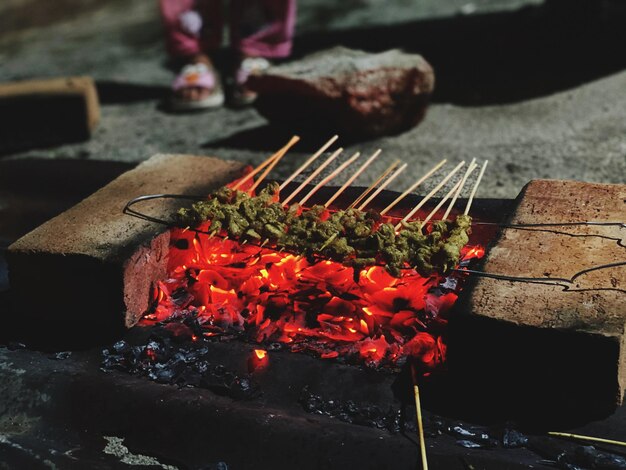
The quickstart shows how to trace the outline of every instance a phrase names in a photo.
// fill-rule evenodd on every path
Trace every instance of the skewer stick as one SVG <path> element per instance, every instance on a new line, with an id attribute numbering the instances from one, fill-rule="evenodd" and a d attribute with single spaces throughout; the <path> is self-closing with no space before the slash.
<path id="1" fill-rule="evenodd" d="M 327 166 L 343 151 L 343 148 L 339 148 L 329 157 L 308 177 L 281 203 L 285 206 L 312 180 Z"/>
<path id="2" fill-rule="evenodd" d="M 384 189 L 400 174 L 406 169 L 408 163 L 403 163 L 397 170 L 376 189 L 376 191 L 371 194 L 357 209 L 363 211 L 367 205 Z"/>
<path id="3" fill-rule="evenodd" d="M 446 221 L 457 200 L 466 183 L 469 176 L 474 170 L 478 166 L 476 163 L 476 159 L 472 159 L 468 168 L 461 181 L 461 184 L 458 189 L 451 201 L 442 219 L 442 220 Z"/>
<path id="4" fill-rule="evenodd" d="M 418 433 L 422 466 L 422 470 L 428 470 L 427 456 L 426 451 L 425 441 L 423 427 L 422 413 L 421 408 L 419 388 L 417 384 L 414 384 L 414 396 L 416 408 L 416 412 L 418 429 Z"/>
<path id="5" fill-rule="evenodd" d="M 284 189 L 287 185 L 303 171 L 325 151 L 329 147 L 338 139 L 338 135 L 334 135 L 318 150 L 308 159 L 293 173 L 281 184 L 279 188 L 280 190 Z"/>
<path id="6" fill-rule="evenodd" d="M 344 162 L 337 168 L 324 178 L 309 191 L 309 193 L 300 200 L 298 204 L 302 205 L 322 187 L 337 176 L 340 173 L 348 166 L 351 164 L 360 156 L 360 152 L 356 152 L 354 155 Z"/>
<path id="7" fill-rule="evenodd" d="M 412 185 L 399 196 L 390 204 L 379 213 L 383 215 L 389 211 L 410 193 L 412 192 L 421 184 L 433 174 L 447 162 L 446 158 L 440 162 Z"/>
<path id="8" fill-rule="evenodd" d="M 478 176 L 467 203 L 464 213 L 464 216 L 468 214 L 472 204 L 473 200 L 485 171 L 488 161 L 486 159 L 482 166 L 480 172 Z"/>
<path id="9" fill-rule="evenodd" d="M 465 165 L 465 161 L 462 161 L 429 193 L 397 224 L 395 228 L 396 232 L 401 229 L 403 223 L 407 221 L 436 193 Z"/>
<path id="10" fill-rule="evenodd" d="M 294 136 L 289 142 L 288 144 L 278 151 L 273 161 L 269 164 L 265 170 L 259 177 L 251 187 L 248 191 L 248 193 L 252 193 L 287 152 L 287 151 L 301 139 L 297 136 Z"/>
<path id="11" fill-rule="evenodd" d="M 395 160 L 375 181 L 371 183 L 369 187 L 359 195 L 355 201 L 347 209 L 352 209 L 364 199 L 369 193 L 375 189 L 377 185 L 381 182 L 400 164 L 400 160 Z"/>
<path id="12" fill-rule="evenodd" d="M 381 149 L 378 149 L 362 165 L 339 189 L 324 205 L 324 207 L 328 207 L 336 200 L 339 195 L 343 193 L 347 187 L 351 185 L 354 181 L 381 153 Z"/>
<path id="13" fill-rule="evenodd" d="M 253 177 L 267 166 L 273 162 L 285 147 L 290 148 L 293 144 L 290 145 L 291 141 L 286 146 L 280 149 L 268 158 L 258 166 L 249 173 L 240 179 L 231 189 L 238 189 L 242 184 L 246 182 Z M 299 136 L 294 136 L 291 140 L 295 138 L 299 140 Z"/>
<path id="14" fill-rule="evenodd" d="M 441 200 L 436 206 L 429 214 L 424 220 L 421 224 L 420 228 L 423 228 L 428 222 L 439 210 L 445 203 L 461 186 L 463 180 L 459 180 L 453 187 Z"/>
<path id="15" fill-rule="evenodd" d="M 589 436 L 568 433 L 556 432 L 548 432 L 548 435 L 559 437 L 569 438 L 578 440 L 582 440 L 601 443 L 619 446 L 626 447 L 626 442 Z"/>

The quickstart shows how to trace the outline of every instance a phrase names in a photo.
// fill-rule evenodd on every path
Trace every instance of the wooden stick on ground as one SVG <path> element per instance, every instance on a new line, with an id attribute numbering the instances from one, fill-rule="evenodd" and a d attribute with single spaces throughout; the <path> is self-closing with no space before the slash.
<path id="1" fill-rule="evenodd" d="M 343 148 L 339 148 L 329 157 L 298 186 L 282 203 L 285 206 L 308 184 L 327 166 L 343 151 Z"/>
<path id="2" fill-rule="evenodd" d="M 362 166 L 357 169 L 357 170 L 339 189 L 324 205 L 325 207 L 329 207 L 336 199 L 339 195 L 343 193 L 347 187 L 351 185 L 356 179 L 381 153 L 381 149 L 378 149 L 364 162 Z"/>
<path id="3" fill-rule="evenodd" d="M 476 181 L 469 198 L 464 212 L 464 216 L 468 214 L 472 204 L 473 200 L 485 171 L 488 161 L 486 159 L 482 166 L 479 174 Z"/>
<path id="4" fill-rule="evenodd" d="M 467 180 L 470 175 L 478 165 L 476 163 L 476 159 L 472 159 L 465 174 L 464 175 L 458 190 L 455 194 L 441 220 L 447 220 L 447 219 L 467 181 Z"/>
<path id="5" fill-rule="evenodd" d="M 310 190 L 308 194 L 301 199 L 297 204 L 302 205 L 321 188 L 333 179 L 339 174 L 348 166 L 354 162 L 361 154 L 357 151 L 354 155 L 344 162 L 337 168 L 324 178 Z"/>
<path id="6" fill-rule="evenodd" d="M 447 162 L 446 158 L 440 162 L 412 185 L 399 196 L 390 204 L 381 211 L 380 214 L 384 215 L 396 205 L 410 193 L 412 192 L 421 184 L 433 174 Z"/>
<path id="7" fill-rule="evenodd" d="M 626 447 L 626 442 L 589 436 L 568 433 L 556 432 L 548 432 L 548 435 L 559 437 L 569 438 L 578 440 L 582 440 L 607 444 L 619 446 Z"/>
<path id="8" fill-rule="evenodd" d="M 287 185 L 303 171 L 325 151 L 338 139 L 338 135 L 334 135 L 318 150 L 308 159 L 293 173 L 281 184 L 279 188 L 280 190 L 284 189 Z"/>
<path id="9" fill-rule="evenodd" d="M 425 440 L 424 436 L 422 415 L 420 397 L 419 386 L 415 383 L 413 389 L 414 387 L 414 396 L 416 409 L 416 413 L 418 429 L 418 436 L 419 440 L 420 450 L 422 465 L 422 470 L 428 470 L 427 456 L 426 451 Z"/>
<path id="10" fill-rule="evenodd" d="M 287 147 L 287 151 L 293 144 L 290 145 L 291 141 L 295 138 L 299 140 L 299 136 L 294 136 L 287 145 L 277 151 L 249 173 L 243 177 L 234 185 L 232 189 L 238 189 L 242 184 L 246 182 L 253 177 L 267 166 L 271 164 L 274 160 L 276 158 L 281 154 L 281 151 Z"/>
<path id="11" fill-rule="evenodd" d="M 403 163 L 400 167 L 373 192 L 358 208 L 360 210 L 364 210 L 367 205 L 383 190 L 398 176 L 406 169 L 408 163 Z"/>
<path id="12" fill-rule="evenodd" d="M 287 152 L 293 145 L 299 141 L 299 136 L 294 136 L 287 145 L 280 150 L 276 155 L 274 159 L 267 167 L 264 171 L 250 188 L 247 193 L 252 193 L 259 185 L 280 160 Z"/>
<path id="13" fill-rule="evenodd" d="M 369 193 L 375 189 L 378 184 L 382 181 L 400 164 L 400 160 L 396 160 L 373 182 L 372 182 L 368 188 L 360 194 L 354 202 L 348 206 L 348 209 L 352 209 L 364 199 Z"/>
<path id="14" fill-rule="evenodd" d="M 395 228 L 396 232 L 401 229 L 403 223 L 407 221 L 436 193 L 465 165 L 465 161 L 462 161 L 429 193 L 397 224 Z"/>

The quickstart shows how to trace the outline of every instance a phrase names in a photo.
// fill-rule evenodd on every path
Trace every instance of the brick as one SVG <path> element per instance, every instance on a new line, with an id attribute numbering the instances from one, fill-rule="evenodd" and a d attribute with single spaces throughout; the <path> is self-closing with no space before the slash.
<path id="1" fill-rule="evenodd" d="M 112 338 L 126 327 L 132 326 L 147 308 L 152 281 L 164 277 L 170 236 L 164 226 L 125 215 L 122 211 L 127 201 L 140 195 L 160 193 L 202 195 L 236 178 L 243 164 L 206 157 L 175 155 L 156 155 L 134 169 L 125 173 L 72 208 L 47 222 L 12 244 L 7 253 L 13 308 L 12 321 L 27 339 L 42 344 L 57 343 L 67 347 L 72 344 L 88 344 Z M 141 210 L 157 217 L 169 218 L 174 209 L 180 206 L 180 201 L 159 199 L 141 205 Z"/>
<path id="2" fill-rule="evenodd" d="M 91 77 L 66 77 L 52 79 L 23 81 L 0 84 L 0 120 L 3 124 L 0 128 L 0 152 L 5 153 L 39 146 L 87 140 L 100 119 L 99 101 L 95 83 Z"/>
<path id="3" fill-rule="evenodd" d="M 551 414 L 580 414 L 582 408 L 591 414 L 608 413 L 621 403 L 626 384 L 626 266 L 593 271 L 579 278 L 568 292 L 559 286 L 506 281 L 486 278 L 474 278 L 461 300 L 456 321 L 451 322 L 450 341 L 450 365 L 453 371 L 476 383 L 491 384 L 508 398 L 543 404 Z M 618 227 L 581 227 L 552 227 L 547 230 L 504 228 L 488 253 L 482 269 L 488 273 L 527 277 L 553 277 L 570 278 L 576 273 L 589 267 L 626 260 L 626 249 L 614 241 L 588 235 L 599 234 L 624 241 L 625 230 Z M 594 184 L 570 181 L 535 180 L 529 183 L 520 194 L 510 221 L 516 223 L 603 221 L 626 221 L 626 185 Z"/>

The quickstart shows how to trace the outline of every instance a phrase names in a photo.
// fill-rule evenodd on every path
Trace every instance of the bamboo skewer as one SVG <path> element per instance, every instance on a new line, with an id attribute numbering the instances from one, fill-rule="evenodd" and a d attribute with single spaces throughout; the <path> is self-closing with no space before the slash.
<path id="1" fill-rule="evenodd" d="M 556 432 L 548 432 L 548 435 L 557 437 L 572 438 L 570 439 L 582 440 L 607 444 L 619 446 L 626 447 L 626 442 L 589 436 L 568 433 Z"/>
<path id="2" fill-rule="evenodd" d="M 324 205 L 324 207 L 329 207 L 336 199 L 339 195 L 343 193 L 347 187 L 351 185 L 354 181 L 381 153 L 381 149 L 378 149 L 369 157 L 363 164 L 339 189 Z"/>
<path id="3" fill-rule="evenodd" d="M 472 159 L 468 168 L 462 179 L 461 184 L 451 201 L 442 219 L 443 221 L 447 220 L 447 219 L 467 181 L 467 180 L 470 175 L 478 165 L 476 163 L 476 159 Z"/>
<path id="4" fill-rule="evenodd" d="M 375 181 L 371 183 L 369 187 L 359 195 L 355 201 L 347 209 L 352 209 L 364 199 L 369 193 L 375 189 L 377 185 L 385 179 L 399 164 L 401 160 L 395 160 Z"/>
<path id="5" fill-rule="evenodd" d="M 361 155 L 357 152 L 328 175 L 312 188 L 311 191 L 298 202 L 299 205 L 302 205 L 321 188 L 343 171 L 347 167 L 351 164 Z"/>
<path id="6" fill-rule="evenodd" d="M 283 205 L 287 205 L 297 194 L 327 166 L 343 151 L 343 148 L 339 148 L 319 166 L 313 172 L 310 176 L 305 179 L 283 202 Z"/>
<path id="7" fill-rule="evenodd" d="M 429 193 L 425 197 L 396 225 L 395 229 L 397 232 L 401 228 L 403 223 L 407 221 L 436 193 L 465 165 L 465 161 L 462 161 Z"/>
<path id="8" fill-rule="evenodd" d="M 410 193 L 412 192 L 421 184 L 433 174 L 447 162 L 446 158 L 440 162 L 412 185 L 399 196 L 390 204 L 381 211 L 380 214 L 384 215 L 396 205 Z"/>
<path id="9" fill-rule="evenodd" d="M 383 190 L 398 176 L 406 169 L 408 163 L 403 163 L 400 167 L 373 192 L 357 209 L 363 211 L 367 205 Z"/>
<path id="10" fill-rule="evenodd" d="M 293 173 L 280 185 L 279 189 L 282 190 L 292 181 L 314 161 L 325 151 L 338 139 L 338 135 L 334 135 L 318 150 L 308 159 Z"/>
<path id="11" fill-rule="evenodd" d="M 485 171 L 488 161 L 486 159 L 482 166 L 479 174 L 473 188 L 467 203 L 464 213 L 464 216 L 468 214 L 472 204 L 473 200 Z"/>
<path id="12" fill-rule="evenodd" d="M 299 136 L 294 136 L 287 145 L 278 151 L 273 161 L 269 164 L 265 170 L 259 177 L 251 187 L 248 191 L 248 193 L 252 193 L 282 158 L 292 146 L 299 141 Z"/>
<path id="13" fill-rule="evenodd" d="M 272 163 L 277 156 L 284 150 L 285 152 L 296 142 L 290 143 L 295 139 L 299 140 L 299 136 L 293 136 L 289 143 L 269 157 L 263 162 L 249 173 L 243 177 L 234 185 L 232 189 L 238 189 L 242 184 L 246 182 L 253 177 L 262 170 L 268 165 Z M 287 148 L 285 151 L 286 146 Z"/>
<path id="14" fill-rule="evenodd" d="M 414 396 L 416 408 L 416 413 L 418 429 L 418 433 L 422 466 L 422 470 L 428 470 L 428 467 L 426 450 L 424 434 L 423 425 L 419 388 L 417 384 L 414 384 Z"/>
<path id="15" fill-rule="evenodd" d="M 441 200 L 436 206 L 429 214 L 424 220 L 421 224 L 420 228 L 423 228 L 445 203 L 448 199 L 462 187 L 462 180 L 459 180 L 453 187 Z"/>

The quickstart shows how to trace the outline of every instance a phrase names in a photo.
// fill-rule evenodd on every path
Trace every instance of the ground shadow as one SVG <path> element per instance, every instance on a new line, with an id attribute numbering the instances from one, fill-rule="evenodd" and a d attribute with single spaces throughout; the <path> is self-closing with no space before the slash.
<path id="1" fill-rule="evenodd" d="M 292 125 L 286 124 L 274 124 L 270 123 L 236 133 L 227 137 L 207 142 L 202 145 L 203 148 L 221 148 L 242 149 L 267 152 L 282 147 L 292 136 L 297 135 L 302 138 L 297 145 L 297 150 L 304 152 L 313 152 L 317 149 L 332 136 L 332 132 L 323 128 L 316 128 L 306 123 L 297 122 Z M 367 140 L 345 137 L 341 135 L 341 147 L 357 143 L 363 144 Z"/>
<path id="2" fill-rule="evenodd" d="M 100 102 L 103 104 L 112 104 L 131 103 L 143 101 L 157 100 L 165 98 L 168 94 L 170 89 L 166 86 L 150 85 L 134 84 L 112 81 L 97 81 L 96 84 Z"/>
<path id="3" fill-rule="evenodd" d="M 479 15 L 450 17 L 385 26 L 304 34 L 297 39 L 294 53 L 296 57 L 340 44 L 345 46 L 374 52 L 397 48 L 422 54 L 434 67 L 436 76 L 436 90 L 432 100 L 463 105 L 482 105 L 508 103 L 535 98 L 577 86 L 611 74 L 626 68 L 626 56 L 618 45 L 626 43 L 626 8 L 623 3 L 573 0 L 569 1 L 556 0 L 539 6 L 528 7 L 518 11 Z"/>
<path id="4" fill-rule="evenodd" d="M 53 217 L 66 210 L 105 185 L 124 172 L 132 168 L 132 163 L 69 159 L 43 159 L 31 158 L 27 159 L 0 161 L 0 234 L 0 246 L 7 246 L 21 236 Z"/>

